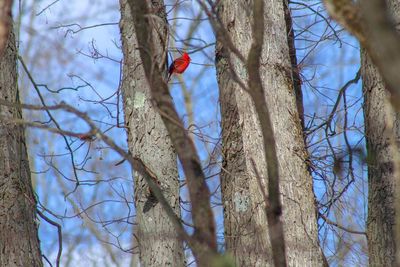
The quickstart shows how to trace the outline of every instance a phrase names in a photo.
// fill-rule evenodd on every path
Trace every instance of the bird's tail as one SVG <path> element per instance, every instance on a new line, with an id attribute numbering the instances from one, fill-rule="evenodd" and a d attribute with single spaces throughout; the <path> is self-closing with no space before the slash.
<path id="1" fill-rule="evenodd" d="M 169 82 L 172 74 L 172 72 L 169 72 L 167 78 L 167 84 Z"/>
<path id="2" fill-rule="evenodd" d="M 157 205 L 158 201 L 158 199 L 151 193 L 147 198 L 147 199 L 143 207 L 143 213 L 147 213 L 149 211 L 154 207 Z"/>

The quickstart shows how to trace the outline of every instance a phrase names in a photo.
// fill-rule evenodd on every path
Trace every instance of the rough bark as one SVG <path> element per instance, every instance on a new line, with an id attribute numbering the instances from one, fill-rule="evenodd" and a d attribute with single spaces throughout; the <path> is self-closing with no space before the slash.
<path id="1" fill-rule="evenodd" d="M 123 48 L 124 59 L 122 89 L 126 125 L 128 132 L 128 145 L 132 156 L 140 158 L 144 163 L 156 176 L 166 198 L 176 214 L 180 217 L 179 194 L 179 183 L 177 165 L 177 157 L 166 129 L 159 114 L 153 106 L 149 85 L 146 79 L 139 51 L 139 47 L 136 37 L 131 10 L 126 0 L 120 0 L 121 10 L 121 20 L 120 24 Z M 151 193 L 143 176 L 135 171 L 134 175 L 135 183 L 135 199 L 137 228 L 136 230 L 140 254 L 140 261 L 143 266 L 184 266 L 183 244 L 165 211 L 157 202 L 156 198 Z M 163 65 L 158 66 L 162 71 L 166 71 L 166 52 L 167 26 L 165 10 L 163 1 L 152 1 L 152 7 L 160 20 L 153 20 L 154 24 L 153 35 L 157 39 L 156 56 L 157 62 Z"/>
<path id="2" fill-rule="evenodd" d="M 369 257 L 370 266 L 395 266 L 396 251 L 395 236 L 395 176 L 394 160 L 396 156 L 394 152 L 391 148 L 391 144 L 388 135 L 394 134 L 396 139 L 400 138 L 400 120 L 399 113 L 388 113 L 385 107 L 389 104 L 388 100 L 390 96 L 385 84 L 379 72 L 365 51 L 361 53 L 362 61 L 362 75 L 364 99 L 365 132 L 366 136 L 368 159 L 368 213 L 367 230 Z M 400 7 L 397 1 L 388 1 L 390 13 L 396 22 L 400 22 Z M 388 119 L 394 121 L 394 132 L 387 133 L 388 129 L 387 124 Z"/>
<path id="3" fill-rule="evenodd" d="M 30 176 L 30 170 L 27 155 L 24 131 L 23 126 L 6 123 L 2 123 L 0 129 L 0 244 L 0 266 L 20 267 L 33 266 L 31 267 L 42 266 L 41 255 L 38 236 L 37 226 L 35 222 L 36 216 L 36 201 L 34 197 Z M 19 102 L 17 83 L 17 79 L 16 60 L 17 52 L 14 35 L 12 29 L 3 55 L 0 60 L 0 99 L 17 103 Z M 11 120 L 14 119 L 21 119 L 22 115 L 21 110 L 15 107 L 0 106 L 1 117 Z"/>
<path id="4" fill-rule="evenodd" d="M 303 130 L 305 126 L 304 123 L 304 115 L 303 98 L 302 89 L 301 87 L 302 83 L 300 75 L 300 69 L 297 63 L 297 59 L 295 43 L 295 39 L 293 25 L 288 0 L 283 0 L 284 13 L 285 15 L 286 29 L 288 41 L 289 52 L 292 69 L 292 73 L 293 85 L 296 97 L 296 103 L 299 116 Z M 304 134 L 304 140 L 306 137 Z"/>
<path id="5" fill-rule="evenodd" d="M 150 34 L 152 27 L 152 15 L 145 1 L 139 0 L 128 0 L 132 12 L 134 24 L 139 47 L 140 55 L 145 72 L 146 78 L 150 86 L 151 94 L 158 112 L 161 116 L 170 136 L 172 142 L 177 152 L 186 180 L 192 208 L 192 216 L 194 233 L 188 241 L 194 256 L 199 266 L 208 266 L 212 257 L 217 256 L 217 249 L 216 234 L 214 218 L 210 203 L 210 192 L 206 182 L 206 178 L 204 173 L 194 144 L 184 127 L 182 122 L 176 110 L 163 75 L 154 57 L 155 53 L 155 47 L 157 40 Z"/>
<path id="6" fill-rule="evenodd" d="M 239 266 L 273 266 L 266 219 L 264 212 L 265 206 L 251 161 L 253 159 L 260 175 L 266 184 L 267 170 L 263 149 L 263 137 L 254 105 L 249 96 L 233 79 L 228 65 L 231 60 L 235 72 L 243 81 L 247 80 L 246 68 L 237 57 L 230 55 L 222 40 L 217 43 L 216 57 L 218 82 L 219 82 L 222 120 L 223 154 L 223 171 L 221 175 L 221 186 L 224 210 L 225 237 L 227 248 L 234 256 Z M 265 1 L 265 31 L 260 70 L 264 88 L 264 94 L 274 129 L 277 152 L 279 163 L 280 187 L 283 203 L 283 217 L 288 266 L 323 266 L 323 257 L 319 248 L 312 180 L 305 163 L 306 154 L 293 85 L 291 60 L 290 60 L 283 5 L 283 1 Z M 251 8 L 247 1 L 238 1 L 226 0 L 219 3 L 218 10 L 219 16 L 229 33 L 233 43 L 243 56 L 248 54 L 252 38 L 250 23 L 253 19 Z"/>
<path id="7" fill-rule="evenodd" d="M 12 25 L 12 18 L 11 13 L 13 1 L 11 0 L 4 0 L 0 2 L 0 58 L 3 54 L 4 50 L 6 47 L 11 25 Z"/>

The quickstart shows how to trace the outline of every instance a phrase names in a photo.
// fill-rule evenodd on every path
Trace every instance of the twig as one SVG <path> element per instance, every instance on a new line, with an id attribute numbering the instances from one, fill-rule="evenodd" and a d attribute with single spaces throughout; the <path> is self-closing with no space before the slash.
<path id="1" fill-rule="evenodd" d="M 40 92 L 38 85 L 33 78 L 26 65 L 23 59 L 19 54 L 18 58 L 24 70 L 32 84 L 34 88 L 37 93 L 41 103 L 45 109 L 44 109 L 51 120 L 55 124 L 56 128 L 62 131 L 60 126 L 58 122 L 55 119 L 50 112 L 50 109 L 46 109 L 47 105 L 44 99 Z M 79 185 L 79 180 L 75 165 L 74 155 L 71 147 L 65 135 L 62 135 L 63 138 L 65 142 L 67 149 L 68 150 L 70 154 L 70 158 L 74 175 L 75 179 L 76 179 L 75 188 L 69 193 L 64 197 L 66 197 L 74 192 L 75 192 Z"/>
<path id="2" fill-rule="evenodd" d="M 63 245 L 62 244 L 62 234 L 61 225 L 52 220 L 42 213 L 41 211 L 37 210 L 38 215 L 45 220 L 45 221 L 54 226 L 57 227 L 58 237 L 58 251 L 56 261 L 56 266 L 59 267 L 61 258 Z"/>
<path id="3" fill-rule="evenodd" d="M 54 267 L 53 266 L 47 257 L 43 254 L 42 255 L 42 256 L 45 260 L 50 266 L 50 267 Z"/>
<path id="4" fill-rule="evenodd" d="M 56 0 L 54 1 L 48 5 L 39 12 L 35 15 L 38 16 L 40 15 L 46 10 L 61 0 Z"/>
<path id="5" fill-rule="evenodd" d="M 87 123 L 90 128 L 90 132 L 94 134 L 97 138 L 101 140 L 128 161 L 131 165 L 133 169 L 142 175 L 148 184 L 151 191 L 160 203 L 170 219 L 178 234 L 182 239 L 190 244 L 196 244 L 196 246 L 200 246 L 196 240 L 187 234 L 181 223 L 180 218 L 175 213 L 164 196 L 160 188 L 153 180 L 158 180 L 150 169 L 146 167 L 140 158 L 134 157 L 119 146 L 110 138 L 100 131 L 86 113 L 84 113 L 63 102 L 59 104 L 51 106 L 41 106 L 25 104 L 19 104 L 11 103 L 0 99 L 0 105 L 16 107 L 33 110 L 62 110 L 74 114 Z M 40 124 L 30 123 L 26 123 L 28 126 L 44 128 Z M 46 129 L 55 132 L 59 132 L 61 129 L 50 128 Z M 22 121 L 17 121 L 17 123 L 22 123 Z"/>
<path id="6" fill-rule="evenodd" d="M 321 213 L 319 211 L 319 217 L 320 217 L 327 223 L 336 227 L 349 233 L 362 235 L 367 236 L 367 233 L 364 231 L 360 231 L 351 229 L 343 226 L 331 220 L 327 217 Z"/>
<path id="7" fill-rule="evenodd" d="M 342 45 L 341 39 L 339 37 L 336 30 L 335 30 L 331 24 L 331 22 L 320 12 L 311 7 L 309 4 L 303 3 L 302 2 L 290 1 L 290 4 L 293 4 L 303 6 L 315 13 L 316 15 L 320 17 L 325 21 L 328 26 L 332 31 L 337 40 L 339 41 L 340 45 L 339 47 L 343 46 Z"/>
<path id="8" fill-rule="evenodd" d="M 336 101 L 329 115 L 327 120 L 319 125 L 315 128 L 307 132 L 307 136 L 308 135 L 318 130 L 324 126 L 329 127 L 336 112 L 343 94 L 348 88 L 349 86 L 353 84 L 357 84 L 361 76 L 361 70 L 360 68 L 357 72 L 355 77 L 347 82 L 342 88 L 340 88 Z"/>
<path id="9" fill-rule="evenodd" d="M 400 38 L 391 18 L 388 15 L 386 2 L 379 0 L 368 0 L 360 4 L 351 0 L 323 0 L 329 14 L 343 26 L 347 30 L 357 38 L 362 46 L 366 49 L 373 62 L 377 67 L 386 84 L 386 89 L 391 93 L 390 96 L 391 103 L 396 110 L 400 110 L 400 78 L 398 74 L 398 69 L 400 69 L 400 54 L 399 50 L 400 42 Z"/>

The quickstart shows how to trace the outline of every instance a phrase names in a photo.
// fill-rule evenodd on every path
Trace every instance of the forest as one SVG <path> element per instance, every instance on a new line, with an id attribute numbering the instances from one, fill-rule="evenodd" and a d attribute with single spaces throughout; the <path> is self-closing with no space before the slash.
<path id="1" fill-rule="evenodd" d="M 267 266 L 400 266 L 400 182 L 400 3 L 394 0 L 295 0 L 84 0 L 1 0 L 0 6 L 0 267 L 161 266 L 208 266 L 212 267 Z"/>

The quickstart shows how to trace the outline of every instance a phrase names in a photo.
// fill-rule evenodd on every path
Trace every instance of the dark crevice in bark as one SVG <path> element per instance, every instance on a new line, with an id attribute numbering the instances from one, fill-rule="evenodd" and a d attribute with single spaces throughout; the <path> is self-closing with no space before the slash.
<path id="1" fill-rule="evenodd" d="M 286 25 L 286 29 L 289 52 L 292 70 L 293 87 L 295 94 L 296 98 L 296 102 L 297 108 L 303 131 L 305 130 L 304 117 L 303 96 L 302 91 L 302 83 L 300 75 L 300 69 L 297 63 L 297 59 L 296 52 L 293 25 L 290 9 L 287 1 L 283 0 L 284 14 Z"/>

